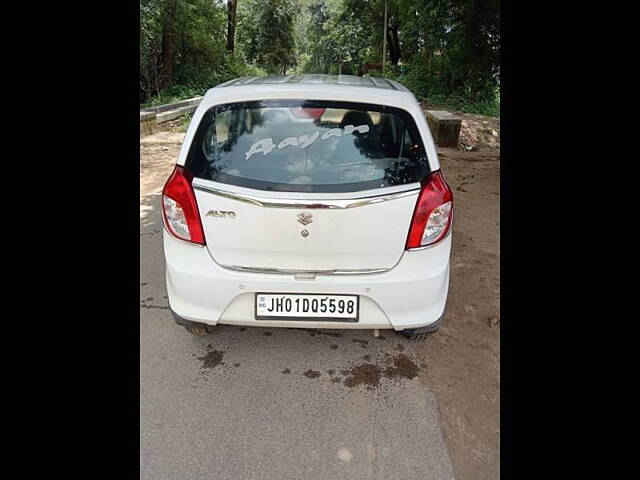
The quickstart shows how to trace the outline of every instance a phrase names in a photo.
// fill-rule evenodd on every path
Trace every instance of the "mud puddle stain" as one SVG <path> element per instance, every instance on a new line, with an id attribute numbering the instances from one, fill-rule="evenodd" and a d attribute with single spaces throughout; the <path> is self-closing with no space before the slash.
<path id="1" fill-rule="evenodd" d="M 369 363 L 365 363 L 354 367 L 349 370 L 341 372 L 347 377 L 343 382 L 347 387 L 352 388 L 363 384 L 369 391 L 379 387 L 382 374 L 382 370 L 379 366 Z"/>
<path id="2" fill-rule="evenodd" d="M 219 366 L 224 364 L 223 358 L 225 353 L 224 351 L 214 350 L 209 350 L 206 355 L 201 357 L 197 357 L 202 363 L 202 368 L 212 370 Z"/>
<path id="3" fill-rule="evenodd" d="M 418 376 L 420 369 L 417 364 L 404 354 L 401 353 L 394 357 L 393 358 L 393 366 L 388 366 L 384 371 L 384 376 L 391 379 L 400 378 L 412 379 Z"/>
<path id="4" fill-rule="evenodd" d="M 302 374 L 308 378 L 313 379 L 319 378 L 318 377 L 321 375 L 319 371 L 315 371 L 311 369 L 309 369 Z"/>
<path id="5" fill-rule="evenodd" d="M 387 366 L 385 368 L 368 362 L 358 365 L 348 370 L 341 370 L 340 373 L 345 377 L 343 384 L 348 387 L 352 388 L 360 385 L 365 386 L 367 390 L 377 389 L 380 386 L 382 377 L 392 380 L 399 379 L 406 379 L 410 380 L 418 376 L 421 369 L 417 364 L 404 354 L 401 353 L 396 356 L 386 358 Z M 365 357 L 371 357 L 367 355 Z"/>

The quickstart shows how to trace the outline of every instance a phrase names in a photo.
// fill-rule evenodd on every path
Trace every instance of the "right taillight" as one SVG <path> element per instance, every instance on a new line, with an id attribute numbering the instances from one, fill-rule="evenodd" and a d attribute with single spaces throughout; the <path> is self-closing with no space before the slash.
<path id="1" fill-rule="evenodd" d="M 191 184 L 192 176 L 190 172 L 180 165 L 176 165 L 175 169 L 165 184 L 162 195 L 162 207 L 165 224 L 169 232 L 176 237 L 182 240 L 193 243 L 203 245 L 205 244 L 204 235 L 195 195 Z"/>
<path id="2" fill-rule="evenodd" d="M 407 241 L 406 248 L 417 248 L 435 244 L 445 237 L 451 227 L 453 212 L 453 195 L 440 170 L 430 173 L 423 181 L 420 194 L 417 201 Z"/>

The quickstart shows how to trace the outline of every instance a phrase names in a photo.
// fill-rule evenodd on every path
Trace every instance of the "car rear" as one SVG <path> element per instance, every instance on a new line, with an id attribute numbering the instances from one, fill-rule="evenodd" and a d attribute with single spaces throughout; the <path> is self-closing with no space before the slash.
<path id="1" fill-rule="evenodd" d="M 385 89 L 355 85 L 296 83 L 218 87 L 209 91 L 195 113 L 176 166 L 163 191 L 164 242 L 168 296 L 171 309 L 182 323 L 215 325 L 219 323 L 276 327 L 326 328 L 363 328 L 407 330 L 434 327 L 443 315 L 447 295 L 453 209 L 451 192 L 443 177 L 428 127 L 413 95 L 402 88 Z"/>

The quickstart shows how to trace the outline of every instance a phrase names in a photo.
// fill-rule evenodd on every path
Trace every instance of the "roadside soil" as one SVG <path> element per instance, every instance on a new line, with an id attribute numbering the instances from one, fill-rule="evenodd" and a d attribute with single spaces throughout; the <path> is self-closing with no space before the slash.
<path id="1" fill-rule="evenodd" d="M 184 138 L 184 133 L 164 131 L 140 138 L 140 195 L 141 199 L 150 194 L 160 192 L 172 170 L 174 166 L 179 153 L 182 142 Z"/>
<path id="2" fill-rule="evenodd" d="M 441 421 L 457 480 L 499 479 L 500 371 L 499 367 L 500 349 L 500 235 L 499 182 L 500 176 L 499 119 L 460 113 L 463 120 L 459 149 L 438 149 L 442 170 L 454 193 L 455 211 L 449 297 L 443 325 L 437 333 L 418 345 L 418 360 L 425 374 L 420 377 L 437 396 L 441 415 Z M 164 131 L 141 139 L 140 181 L 141 197 L 159 193 L 176 160 L 184 134 L 176 131 Z"/>
<path id="3" fill-rule="evenodd" d="M 438 149 L 441 168 L 454 194 L 455 211 L 449 294 L 443 325 L 437 333 L 429 337 L 418 349 L 420 360 L 426 364 L 424 380 L 436 394 L 441 412 L 441 419 L 457 480 L 499 479 L 500 413 L 500 197 L 500 119 L 452 111 L 463 118 L 458 148 Z"/>

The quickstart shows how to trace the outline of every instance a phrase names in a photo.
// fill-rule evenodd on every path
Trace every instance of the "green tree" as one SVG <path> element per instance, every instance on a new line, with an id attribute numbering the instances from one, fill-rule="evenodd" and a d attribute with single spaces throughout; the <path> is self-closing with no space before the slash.
<path id="1" fill-rule="evenodd" d="M 356 73 L 371 53 L 372 20 L 373 16 L 370 12 L 371 5 L 378 0 L 362 0 L 358 2 L 353 2 L 342 0 L 311 0 L 303 3 L 309 23 L 306 36 L 309 40 L 309 48 L 304 52 L 310 56 L 304 71 L 313 71 L 319 73 L 345 73 L 344 68 L 349 73 Z"/>
<path id="2" fill-rule="evenodd" d="M 240 27 L 240 36 L 244 51 L 249 61 L 253 61 L 270 73 L 286 73 L 288 69 L 294 67 L 296 63 L 296 49 L 294 34 L 295 21 L 294 16 L 297 5 L 296 0 L 251 0 L 241 3 L 246 5 L 240 12 L 242 17 Z"/>
<path id="3" fill-rule="evenodd" d="M 222 0 L 140 0 L 140 103 L 148 102 L 150 98 L 171 100 L 200 94 L 217 84 L 239 76 L 264 73 L 246 62 L 242 52 L 228 50 L 229 9 Z"/>
<path id="4" fill-rule="evenodd" d="M 174 65 L 176 50 L 177 20 L 177 0 L 167 0 L 163 6 L 161 19 L 162 25 L 161 54 L 161 64 L 160 83 L 162 88 L 165 88 L 173 83 Z"/>
<path id="5" fill-rule="evenodd" d="M 477 101 L 492 95 L 498 83 L 499 67 L 499 0 L 394 0 L 398 7 L 400 28 L 400 39 L 402 46 L 403 58 L 407 58 L 414 71 L 420 71 L 425 83 L 436 85 L 445 92 L 458 94 Z"/>
<path id="6" fill-rule="evenodd" d="M 385 0 L 141 0 L 140 5 L 140 102 L 155 98 L 194 95 L 231 78 L 251 74 L 286 73 L 295 67 L 299 73 L 362 73 L 366 63 L 379 64 L 382 60 Z M 405 83 L 418 97 L 457 99 L 461 103 L 493 101 L 499 82 L 499 0 L 386 0 L 388 6 L 387 57 L 384 74 Z"/>
<path id="7" fill-rule="evenodd" d="M 162 9 L 162 3 L 157 0 L 140 0 L 140 100 L 141 102 L 153 94 L 158 94 L 161 89 L 159 64 L 160 66 L 162 27 L 161 21 Z"/>

